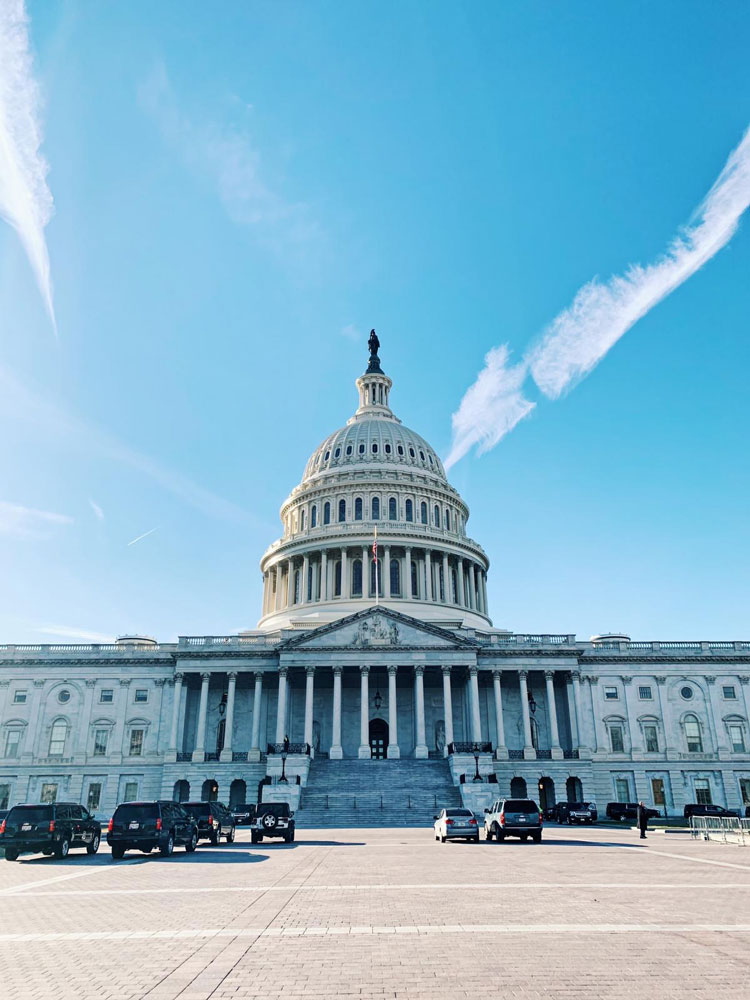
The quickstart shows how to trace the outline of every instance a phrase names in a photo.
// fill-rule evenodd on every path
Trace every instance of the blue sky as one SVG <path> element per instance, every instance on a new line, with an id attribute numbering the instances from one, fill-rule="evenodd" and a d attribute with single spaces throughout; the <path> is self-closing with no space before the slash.
<path id="1" fill-rule="evenodd" d="M 700 204 L 750 123 L 750 11 L 741 3 L 338 3 L 112 4 L 28 2 L 36 73 L 43 95 L 44 152 L 55 211 L 46 230 L 58 333 L 56 337 L 17 233 L 0 224 L 0 641 L 41 642 L 138 630 L 168 640 L 179 634 L 221 634 L 256 625 L 260 610 L 259 556 L 279 532 L 278 509 L 317 443 L 352 414 L 370 326 L 378 329 L 395 412 L 446 456 L 451 447 L 451 419 L 491 347 L 506 343 L 518 358 L 588 282 L 658 258 Z M 555 403 L 535 392 L 536 409 L 489 453 L 462 457 L 449 476 L 473 509 L 468 529 L 490 556 L 489 606 L 495 624 L 512 630 L 591 633 L 617 628 L 639 638 L 747 638 L 748 583 L 750 220 L 744 218 L 730 243 L 628 331 L 586 379 Z"/>

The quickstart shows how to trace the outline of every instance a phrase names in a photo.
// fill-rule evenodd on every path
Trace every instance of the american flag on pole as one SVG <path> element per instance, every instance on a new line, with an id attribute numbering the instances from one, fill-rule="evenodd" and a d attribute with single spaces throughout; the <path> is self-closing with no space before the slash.
<path id="1" fill-rule="evenodd" d="M 377 527 L 375 527 L 374 532 L 374 542 L 372 547 L 373 557 L 375 562 L 378 563 L 378 554 L 377 531 Z"/>

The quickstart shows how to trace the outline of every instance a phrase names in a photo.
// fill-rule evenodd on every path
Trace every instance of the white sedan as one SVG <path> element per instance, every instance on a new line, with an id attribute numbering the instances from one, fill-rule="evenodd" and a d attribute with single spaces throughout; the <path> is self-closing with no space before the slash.
<path id="1" fill-rule="evenodd" d="M 435 839 L 444 843 L 450 839 L 465 839 L 475 842 L 479 842 L 479 830 L 477 821 L 471 810 L 460 808 L 441 809 L 439 814 L 434 817 L 434 829 Z"/>

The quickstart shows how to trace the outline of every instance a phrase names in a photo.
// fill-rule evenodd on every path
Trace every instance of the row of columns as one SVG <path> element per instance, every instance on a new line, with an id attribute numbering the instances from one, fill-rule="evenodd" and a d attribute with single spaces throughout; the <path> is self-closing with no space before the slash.
<path id="1" fill-rule="evenodd" d="M 424 550 L 424 557 L 412 556 L 412 547 L 404 547 L 404 555 L 400 562 L 400 594 L 391 594 L 391 545 L 382 545 L 380 549 L 379 563 L 381 596 L 388 600 L 393 596 L 438 603 L 451 604 L 487 615 L 486 572 L 478 563 L 438 551 Z M 281 559 L 264 572 L 263 614 L 267 615 L 294 606 L 328 601 L 337 598 L 368 597 L 370 588 L 371 545 L 366 543 L 355 555 L 362 561 L 362 594 L 352 595 L 350 545 L 331 550 L 341 562 L 341 578 L 340 595 L 335 594 L 335 558 L 329 558 L 329 549 L 324 549 L 317 554 Z M 412 589 L 412 562 L 418 565 L 420 598 Z M 456 571 L 456 601 L 453 600 L 452 570 Z M 300 574 L 299 588 L 295 587 L 295 575 L 298 570 Z"/>

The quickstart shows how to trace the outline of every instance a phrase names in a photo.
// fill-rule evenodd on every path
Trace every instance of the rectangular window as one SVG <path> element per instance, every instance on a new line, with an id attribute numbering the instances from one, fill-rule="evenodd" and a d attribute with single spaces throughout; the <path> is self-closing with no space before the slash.
<path id="1" fill-rule="evenodd" d="M 0 784 L 0 809 L 6 809 L 9 807 L 10 789 L 10 784 Z"/>
<path id="2" fill-rule="evenodd" d="M 743 804 L 750 805 L 750 778 L 742 778 L 739 782 L 741 795 Z"/>
<path id="3" fill-rule="evenodd" d="M 739 724 L 729 724 L 728 729 L 733 753 L 745 753 L 745 739 L 743 726 Z"/>
<path id="4" fill-rule="evenodd" d="M 44 804 L 50 804 L 55 802 L 57 797 L 57 791 L 58 787 L 57 783 L 43 783 L 41 787 L 40 802 Z"/>
<path id="5" fill-rule="evenodd" d="M 134 699 L 135 703 L 144 703 L 148 702 L 148 689 L 136 689 Z"/>
<path id="6" fill-rule="evenodd" d="M 53 724 L 50 737 L 49 752 L 49 756 L 64 756 L 67 731 L 67 724 L 61 720 Z"/>
<path id="7" fill-rule="evenodd" d="M 664 780 L 660 778 L 651 778 L 652 795 L 653 801 L 656 806 L 665 806 L 665 797 Z"/>
<path id="8" fill-rule="evenodd" d="M 87 807 L 90 812 L 94 812 L 100 807 L 102 784 L 98 782 L 89 784 L 87 800 Z"/>
<path id="9" fill-rule="evenodd" d="M 25 704 L 27 701 L 27 690 L 17 690 L 14 692 L 13 701 L 16 704 Z"/>
<path id="10" fill-rule="evenodd" d="M 612 752 L 620 753 L 624 751 L 623 728 L 619 726 L 611 726 L 609 730 L 611 747 Z"/>
<path id="11" fill-rule="evenodd" d="M 125 783 L 123 798 L 123 802 L 129 802 L 137 799 L 138 791 L 138 783 L 135 781 L 130 781 Z"/>
<path id="12" fill-rule="evenodd" d="M 144 731 L 143 729 L 133 729 L 130 733 L 129 755 L 134 756 L 138 756 L 142 755 Z"/>
<path id="13" fill-rule="evenodd" d="M 21 729 L 11 729 L 6 733 L 5 752 L 4 756 L 7 758 L 18 758 L 20 754 Z"/>
<path id="14" fill-rule="evenodd" d="M 618 691 L 617 687 L 605 687 L 604 690 L 606 700 L 618 700 Z"/>
<path id="15" fill-rule="evenodd" d="M 712 803 L 709 779 L 705 779 L 695 778 L 694 783 L 696 802 L 699 804 L 710 804 Z"/>
<path id="16" fill-rule="evenodd" d="M 659 748 L 658 741 L 658 733 L 656 725 L 644 725 L 644 732 L 647 752 L 658 752 Z"/>
<path id="17" fill-rule="evenodd" d="M 703 744 L 700 726 L 697 720 L 693 717 L 685 720 L 684 727 L 688 752 L 703 752 Z"/>
<path id="18" fill-rule="evenodd" d="M 736 700 L 736 687 L 729 685 L 731 686 L 722 686 L 723 695 L 724 700 Z"/>
<path id="19" fill-rule="evenodd" d="M 109 736 L 109 729 L 105 728 L 99 728 L 95 730 L 94 739 L 94 745 L 93 756 L 106 756 Z"/>
<path id="20" fill-rule="evenodd" d="M 630 792 L 628 779 L 624 778 L 616 778 L 615 782 L 616 798 L 619 803 L 627 803 L 629 800 L 629 792 Z"/>
<path id="21" fill-rule="evenodd" d="M 639 686 L 638 691 L 640 700 L 652 700 L 652 690 L 651 686 Z"/>
<path id="22" fill-rule="evenodd" d="M 101 689 L 99 699 L 100 703 L 109 704 L 113 702 L 113 689 Z"/>

